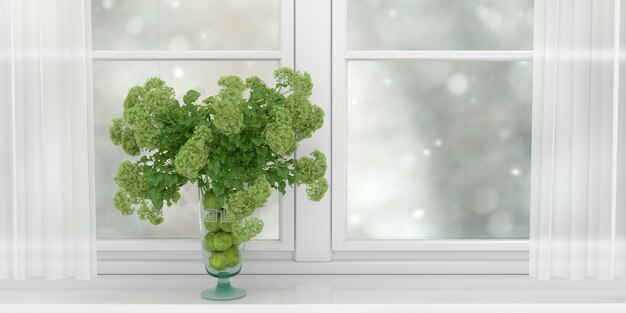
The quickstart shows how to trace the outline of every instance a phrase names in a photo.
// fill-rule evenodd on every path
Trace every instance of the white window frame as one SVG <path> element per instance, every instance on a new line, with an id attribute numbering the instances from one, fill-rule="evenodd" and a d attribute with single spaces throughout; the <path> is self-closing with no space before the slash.
<path id="1" fill-rule="evenodd" d="M 294 0 L 278 0 L 279 20 L 279 50 L 231 50 L 197 51 L 137 50 L 128 51 L 120 50 L 91 50 L 91 1 L 87 0 L 85 9 L 88 20 L 87 25 L 87 33 L 91 58 L 90 67 L 93 62 L 104 61 L 163 61 L 167 60 L 202 61 L 223 61 L 234 60 L 257 61 L 277 61 L 280 66 L 294 67 Z M 159 272 L 159 268 L 166 267 L 161 264 L 173 263 L 184 264 L 188 262 L 195 263 L 201 259 L 200 246 L 200 239 L 117 239 L 113 240 L 97 240 L 99 274 L 134 273 L 140 273 Z M 279 239 L 264 239 L 254 240 L 246 244 L 246 249 L 252 258 L 267 259 L 269 254 L 273 259 L 288 259 L 292 258 L 294 246 L 294 218 L 295 194 L 294 190 L 288 190 L 286 194 L 279 196 L 279 215 L 280 220 Z M 173 267 L 168 272 L 188 273 L 189 269 Z M 90 76 L 90 93 L 93 97 L 92 86 L 93 82 Z"/>
<path id="2" fill-rule="evenodd" d="M 281 242 L 255 241 L 246 246 L 243 274 L 488 274 L 528 274 L 528 240 L 348 240 L 346 234 L 346 146 L 346 103 L 346 67 L 348 61 L 373 60 L 461 60 L 532 61 L 532 51 L 348 51 L 346 43 L 346 15 L 347 0 L 280 0 L 280 51 L 93 51 L 94 60 L 237 60 L 280 60 L 282 65 L 292 66 L 297 70 L 311 72 L 315 88 L 311 100 L 326 112 L 325 124 L 313 137 L 302 142 L 296 154 L 301 157 L 317 149 L 327 154 L 330 163 L 328 177 L 331 187 L 327 195 L 319 202 L 308 201 L 304 188 L 298 188 L 283 200 L 294 202 L 296 207 L 281 213 L 281 226 L 294 225 L 281 230 Z M 140 274 L 145 273 L 182 274 L 200 274 L 204 272 L 198 240 L 98 240 L 99 274 Z"/>
<path id="3" fill-rule="evenodd" d="M 332 218 L 333 222 L 332 229 L 333 236 L 332 245 L 333 251 L 483 251 L 497 257 L 498 251 L 519 252 L 528 252 L 528 240 L 349 240 L 346 233 L 347 227 L 347 95 L 347 76 L 346 72 L 348 62 L 369 61 L 427 60 L 448 61 L 532 61 L 533 55 L 532 50 L 491 50 L 487 51 L 465 50 L 445 50 L 441 51 L 427 50 L 414 51 L 408 50 L 368 50 L 348 51 L 347 46 L 347 0 L 334 0 L 333 5 L 333 111 L 332 174 L 333 196 L 332 201 L 333 211 Z M 363 252 L 363 257 L 369 255 Z"/>

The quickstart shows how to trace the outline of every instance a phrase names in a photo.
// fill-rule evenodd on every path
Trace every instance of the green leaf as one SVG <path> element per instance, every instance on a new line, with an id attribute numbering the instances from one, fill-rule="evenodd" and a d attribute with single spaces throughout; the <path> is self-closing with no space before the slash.
<path id="1" fill-rule="evenodd" d="M 280 181 L 278 185 L 278 191 L 282 193 L 284 195 L 286 191 L 285 192 L 286 184 L 284 181 Z"/>
<path id="2" fill-rule="evenodd" d="M 194 90 L 189 90 L 185 95 L 183 98 L 183 102 L 188 105 L 190 105 L 194 102 L 200 97 L 200 93 Z"/>
<path id="3" fill-rule="evenodd" d="M 212 159 L 208 161 L 207 167 L 214 173 L 219 173 L 221 165 L 219 161 L 215 159 Z"/>
<path id="4" fill-rule="evenodd" d="M 254 145 L 259 146 L 263 144 L 264 143 L 264 139 L 260 137 L 252 137 L 251 140 Z"/>
<path id="5" fill-rule="evenodd" d="M 215 186 L 214 185 L 213 190 L 216 195 L 216 196 L 221 195 L 223 195 L 225 190 L 224 189 L 222 186 Z"/>
<path id="6" fill-rule="evenodd" d="M 283 179 L 287 179 L 289 175 L 289 170 L 287 168 L 283 167 L 279 167 L 278 169 L 277 167 L 277 172 L 279 177 Z"/>

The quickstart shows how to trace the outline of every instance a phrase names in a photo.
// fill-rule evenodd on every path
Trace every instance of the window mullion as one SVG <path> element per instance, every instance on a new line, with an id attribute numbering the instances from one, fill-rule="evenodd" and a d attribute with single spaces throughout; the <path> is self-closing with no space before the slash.
<path id="1" fill-rule="evenodd" d="M 295 66 L 296 70 L 309 72 L 313 80 L 314 90 L 310 100 L 324 110 L 326 114 L 324 126 L 316 132 L 315 136 L 300 143 L 297 153 L 299 157 L 307 155 L 314 150 L 320 150 L 330 157 L 331 139 L 331 123 L 330 119 L 331 103 L 331 0 L 324 1 L 298 1 L 295 10 L 296 31 L 295 54 Z M 308 199 L 305 188 L 296 188 L 296 216 L 295 261 L 328 261 L 332 260 L 331 243 L 331 196 L 330 191 L 320 202 L 313 202 Z M 327 171 L 327 180 L 330 176 Z"/>

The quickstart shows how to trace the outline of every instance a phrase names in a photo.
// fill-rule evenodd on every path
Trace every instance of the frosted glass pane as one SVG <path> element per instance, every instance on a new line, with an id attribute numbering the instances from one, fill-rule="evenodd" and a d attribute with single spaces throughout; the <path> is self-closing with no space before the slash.
<path id="1" fill-rule="evenodd" d="M 109 0 L 92 0 L 92 18 L 93 48 L 97 50 L 278 50 L 278 0 Z"/>
<path id="2" fill-rule="evenodd" d="M 97 226 L 98 239 L 117 238 L 197 238 L 199 234 L 198 218 L 197 189 L 190 185 L 183 187 L 181 200 L 171 208 L 164 208 L 165 221 L 160 225 L 154 226 L 133 216 L 122 216 L 112 205 L 113 195 L 117 188 L 113 180 L 117 167 L 122 161 L 130 158 L 118 147 L 109 142 L 108 128 L 113 118 L 122 116 L 122 103 L 129 87 L 142 84 L 148 77 L 159 76 L 177 91 L 177 96 L 181 99 L 184 92 L 190 89 L 198 90 L 205 96 L 217 92 L 216 82 L 220 76 L 233 74 L 245 77 L 256 75 L 273 83 L 272 74 L 273 70 L 278 67 L 278 63 L 273 61 L 236 61 L 230 62 L 208 61 L 173 61 L 161 62 L 157 61 L 133 62 L 118 61 L 112 62 L 94 62 L 94 113 Z M 258 239 L 279 239 L 279 198 L 276 192 L 265 208 L 258 213 L 265 221 L 265 229 Z"/>
<path id="3" fill-rule="evenodd" d="M 454 49 L 465 50 L 532 49 L 533 0 L 348 0 L 348 49 L 353 50 L 450 50 Z"/>
<path id="4" fill-rule="evenodd" d="M 348 69 L 348 166 L 348 236 L 352 239 L 459 239 L 482 238 L 528 238 L 531 129 L 531 62 L 517 62 L 377 61 L 349 62 Z"/>

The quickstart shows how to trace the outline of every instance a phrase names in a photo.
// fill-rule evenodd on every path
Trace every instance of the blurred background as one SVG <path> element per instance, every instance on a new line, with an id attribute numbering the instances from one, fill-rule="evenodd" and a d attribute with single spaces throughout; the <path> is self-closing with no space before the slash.
<path id="1" fill-rule="evenodd" d="M 439 239 L 528 238 L 529 211 L 532 64 L 525 61 L 349 61 L 347 74 L 348 138 L 348 238 L 353 239 Z M 93 50 L 279 50 L 279 0 L 92 0 Z M 348 5 L 348 50 L 532 50 L 533 0 L 349 0 Z M 206 96 L 216 92 L 216 80 L 223 75 L 259 76 L 271 82 L 271 72 L 280 65 L 274 61 L 96 61 L 93 66 L 95 110 L 97 214 L 99 238 L 197 238 L 197 191 L 191 186 L 184 187 L 184 196 L 178 205 L 165 210 L 165 223 L 157 228 L 134 217 L 124 217 L 112 207 L 115 166 L 128 157 L 108 141 L 108 128 L 112 119 L 122 114 L 122 103 L 128 88 L 141 83 L 148 77 L 159 76 L 176 89 L 179 97 L 188 89 L 196 89 Z M 261 239 L 279 238 L 280 198 L 275 194 L 260 214 L 267 225 Z"/>

